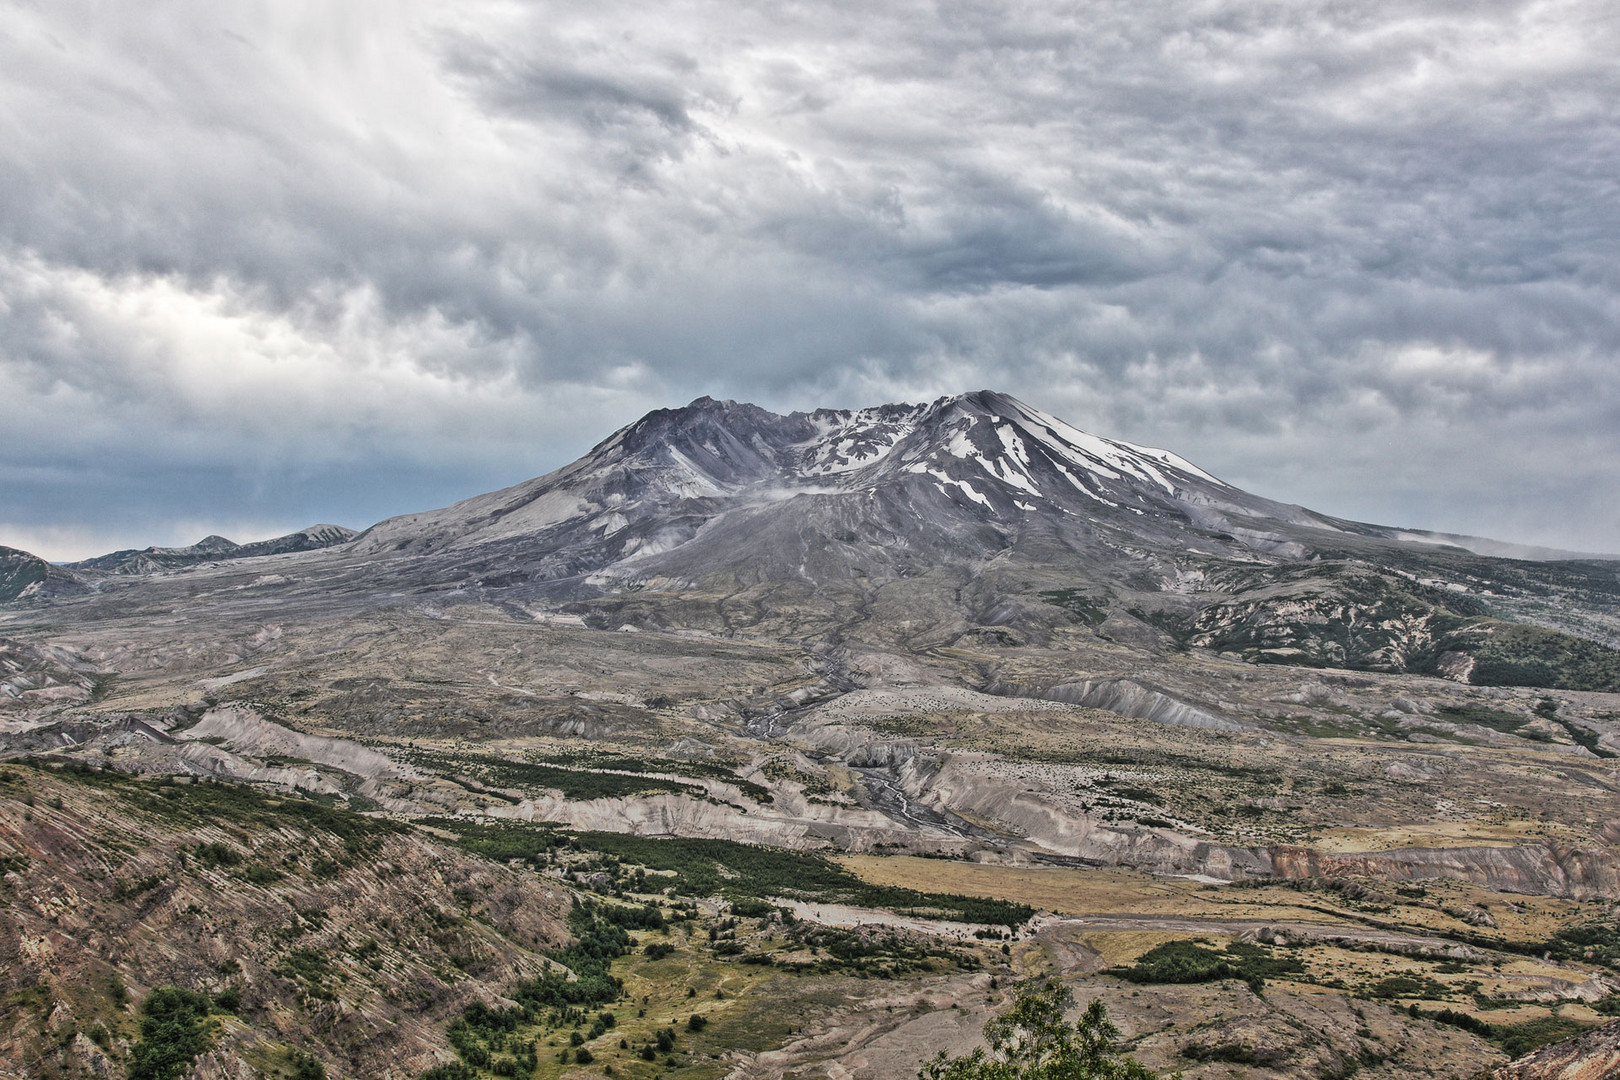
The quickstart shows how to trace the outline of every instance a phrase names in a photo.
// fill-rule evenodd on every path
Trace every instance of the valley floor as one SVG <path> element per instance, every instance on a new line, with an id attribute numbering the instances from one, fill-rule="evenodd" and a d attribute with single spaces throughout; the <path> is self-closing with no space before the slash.
<path id="1" fill-rule="evenodd" d="M 363 610 L 260 608 L 221 570 L 230 615 L 192 603 L 177 580 L 164 608 L 52 625 L 49 613 L 6 617 L 18 668 L 47 691 L 0 718 L 0 1076 L 126 1076 L 138 1060 L 145 1005 L 167 984 L 209 995 L 196 1074 L 211 1078 L 339 1078 L 604 1077 L 778 1080 L 908 1077 L 937 1050 L 966 1051 L 1023 979 L 1055 975 L 1106 1004 L 1130 1051 L 1151 1067 L 1201 1078 L 1473 1077 L 1541 1044 L 1608 1023 L 1620 1010 L 1620 777 L 1614 766 L 1620 695 L 1479 688 L 1429 676 L 1328 673 L 1168 650 L 1147 666 L 1138 652 L 1087 631 L 1053 645 L 814 646 L 763 636 L 594 629 L 504 605 L 379 603 Z M 545 974 L 578 964 L 577 944 L 608 924 L 624 931 L 592 992 L 571 1001 Z"/>

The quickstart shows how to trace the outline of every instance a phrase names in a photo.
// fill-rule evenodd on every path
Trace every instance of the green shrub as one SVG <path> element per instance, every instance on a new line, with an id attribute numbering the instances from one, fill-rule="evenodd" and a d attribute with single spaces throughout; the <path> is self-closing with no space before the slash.
<path id="1" fill-rule="evenodd" d="M 455 1062 L 446 1064 L 442 1064 L 422 1073 L 418 1080 L 477 1080 L 478 1075 L 476 1071 L 462 1062 Z"/>
<path id="2" fill-rule="evenodd" d="M 1132 966 L 1110 969 L 1109 973 L 1133 982 L 1144 984 L 1162 983 L 1171 984 L 1197 983 L 1230 979 L 1245 981 L 1258 992 L 1266 978 L 1304 972 L 1304 965 L 1294 957 L 1278 956 L 1267 947 L 1237 942 L 1222 950 L 1200 941 L 1178 940 L 1163 943 L 1142 954 Z"/>
<path id="3" fill-rule="evenodd" d="M 1438 1000 L 1446 996 L 1448 989 L 1443 983 L 1425 975 L 1398 974 L 1385 977 L 1374 982 L 1367 989 L 1367 997 L 1380 999 L 1411 998 Z"/>
<path id="4" fill-rule="evenodd" d="M 317 1058 L 305 1051 L 294 1049 L 292 1057 L 293 1068 L 288 1080 L 326 1080 L 326 1073 L 323 1063 Z"/>
<path id="5" fill-rule="evenodd" d="M 1545 1045 L 1562 1040 L 1586 1030 L 1586 1025 L 1555 1015 L 1510 1026 L 1496 1026 L 1495 1039 L 1510 1058 L 1519 1058 Z"/>
<path id="6" fill-rule="evenodd" d="M 164 986 L 153 990 L 143 1003 L 139 1040 L 132 1050 L 129 1080 L 175 1080 L 189 1071 L 195 1058 L 210 1045 L 216 1027 L 207 1020 L 209 1001 L 205 994 L 172 986 Z"/>
<path id="7" fill-rule="evenodd" d="M 234 849 L 222 843 L 216 842 L 199 844 L 194 851 L 199 862 L 208 867 L 234 866 L 242 862 L 242 856 Z"/>

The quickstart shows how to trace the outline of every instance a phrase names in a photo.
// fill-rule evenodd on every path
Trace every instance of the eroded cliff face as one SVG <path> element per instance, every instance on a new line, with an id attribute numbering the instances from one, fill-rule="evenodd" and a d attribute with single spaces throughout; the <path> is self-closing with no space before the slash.
<path id="1" fill-rule="evenodd" d="M 651 836 L 680 836 L 730 840 L 796 849 L 834 849 L 853 852 L 869 851 L 882 846 L 965 851 L 969 845 L 960 837 L 933 829 L 911 827 L 875 810 L 811 803 L 788 795 L 767 806 L 750 804 L 738 794 L 730 800 L 673 795 L 577 800 L 554 797 L 527 798 L 512 807 L 492 806 L 487 811 L 491 816 L 537 822 L 557 822 L 573 828 Z"/>
<path id="2" fill-rule="evenodd" d="M 1299 845 L 1239 846 L 1212 842 L 1178 829 L 1106 820 L 1087 811 L 1075 796 L 1037 787 L 1023 776 L 1005 776 L 1005 765 L 985 757 L 913 754 L 907 756 L 897 773 L 910 796 L 939 812 L 958 815 L 1000 833 L 1026 841 L 1036 849 L 1098 865 L 1127 867 L 1157 874 L 1200 875 L 1223 881 L 1361 876 L 1396 881 L 1443 879 L 1470 881 L 1496 890 L 1579 899 L 1610 898 L 1620 895 L 1620 858 L 1610 849 L 1534 844 L 1401 849 L 1358 853 L 1328 852 Z"/>
<path id="3" fill-rule="evenodd" d="M 987 689 L 994 694 L 1043 700 L 1105 710 L 1120 715 L 1180 726 L 1229 731 L 1249 730 L 1252 725 L 1199 708 L 1129 679 L 1087 679 L 1048 685 L 994 682 Z"/>
<path id="4" fill-rule="evenodd" d="M 81 703 L 90 699 L 95 689 L 98 667 L 68 649 L 46 645 L 33 645 L 0 636 L 0 717 L 15 723 L 25 721 L 33 714 L 61 706 Z"/>
<path id="5" fill-rule="evenodd" d="M 1119 866 L 1160 874 L 1203 875 L 1224 880 L 1240 880 L 1270 876 L 1273 868 L 1267 851 L 1217 844 L 1171 829 L 1107 821 L 1080 808 L 1075 799 L 1032 788 L 1024 779 L 997 777 L 992 763 L 947 757 L 941 761 L 916 756 L 899 771 L 903 781 L 915 798 L 942 812 L 958 814 L 998 832 L 1025 840 L 1033 849 L 1101 866 Z"/>
<path id="6" fill-rule="evenodd" d="M 119 1076 L 138 1029 L 135 1010 L 153 988 L 168 984 L 215 993 L 239 987 L 243 1003 L 199 1068 L 203 1076 L 248 1076 L 301 1047 L 328 1063 L 334 1074 L 406 1078 L 453 1056 L 442 1041 L 445 1021 L 459 1009 L 542 969 L 541 951 L 563 940 L 568 894 L 561 887 L 463 855 L 415 831 L 297 799 L 277 799 L 238 785 L 187 784 L 11 763 L 0 767 L 0 842 L 6 871 L 0 883 L 0 992 L 17 1005 L 0 1015 L 0 1071 L 40 1076 Z"/>
<path id="7" fill-rule="evenodd" d="M 1620 894 L 1620 861 L 1612 851 L 1569 848 L 1540 844 L 1504 846 L 1473 846 L 1453 848 L 1418 848 L 1366 853 L 1328 853 L 1301 848 L 1273 848 L 1270 853 L 1274 876 L 1286 879 L 1359 875 L 1397 881 L 1449 879 L 1475 882 L 1500 891 L 1537 894 L 1578 899 L 1611 898 Z"/>

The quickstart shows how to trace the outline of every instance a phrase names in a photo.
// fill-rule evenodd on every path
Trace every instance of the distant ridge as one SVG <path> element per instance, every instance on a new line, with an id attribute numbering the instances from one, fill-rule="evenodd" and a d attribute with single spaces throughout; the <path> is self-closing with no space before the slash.
<path id="1" fill-rule="evenodd" d="M 230 560 L 321 549 L 348 542 L 359 534 L 354 530 L 331 524 L 319 524 L 282 536 L 241 545 L 219 535 L 211 535 L 190 546 L 174 548 L 153 547 L 123 550 L 64 565 L 73 570 L 101 574 L 140 574 L 181 568 L 211 561 Z"/>
<path id="2" fill-rule="evenodd" d="M 23 550 L 0 546 L 0 603 L 24 599 L 71 595 L 88 591 L 89 586 L 74 573 Z"/>
<path id="3" fill-rule="evenodd" d="M 1620 560 L 1620 553 L 1579 552 L 1534 545 L 1521 544 L 1462 534 L 1440 533 L 1416 529 L 1395 530 L 1395 538 L 1407 542 L 1454 546 L 1482 556 L 1543 562 L 1549 561 Z"/>

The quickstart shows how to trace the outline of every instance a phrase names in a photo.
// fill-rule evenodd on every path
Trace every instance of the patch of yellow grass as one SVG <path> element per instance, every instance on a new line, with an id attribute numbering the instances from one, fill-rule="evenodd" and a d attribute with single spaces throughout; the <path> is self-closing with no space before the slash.
<path id="1" fill-rule="evenodd" d="M 1451 848 L 1463 846 L 1511 846 L 1539 840 L 1547 831 L 1547 823 L 1522 820 L 1495 822 L 1472 820 L 1405 824 L 1380 828 L 1367 827 L 1329 828 L 1318 831 L 1315 846 L 1327 852 L 1365 852 L 1412 848 Z"/>

